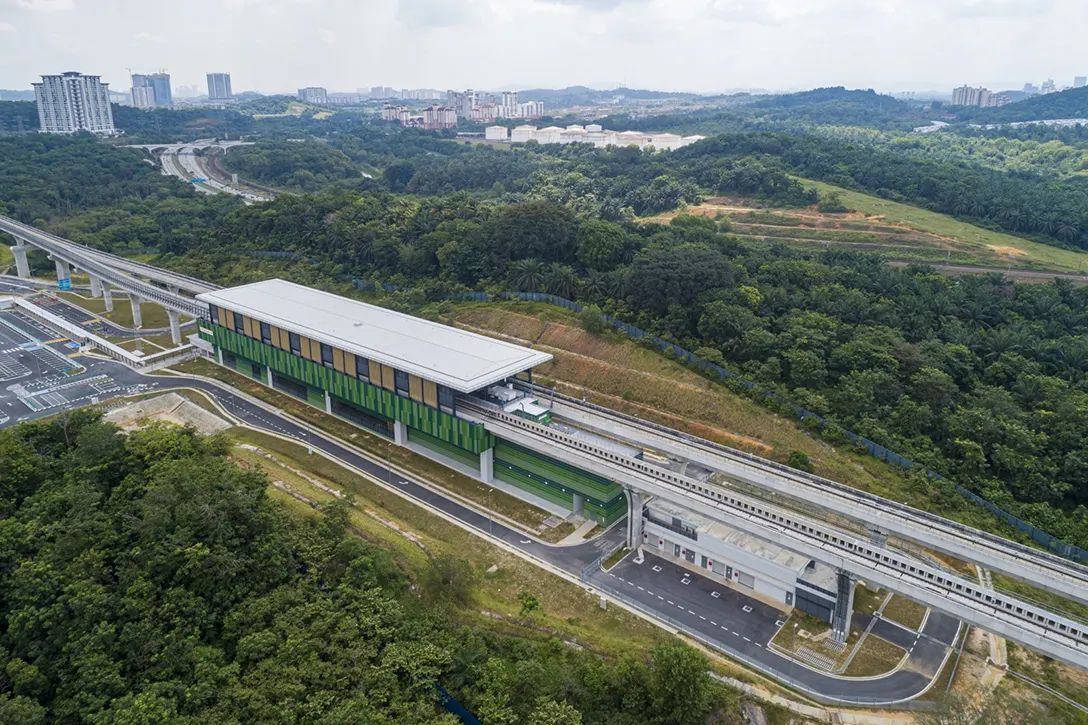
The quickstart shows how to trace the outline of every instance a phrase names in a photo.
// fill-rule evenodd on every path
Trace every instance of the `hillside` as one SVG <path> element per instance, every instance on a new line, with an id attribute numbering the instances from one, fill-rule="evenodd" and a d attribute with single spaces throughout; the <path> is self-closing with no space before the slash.
<path id="1" fill-rule="evenodd" d="M 955 108 L 958 120 L 982 124 L 992 124 L 1061 119 L 1088 118 L 1088 86 L 1045 95 L 1036 96 L 1021 102 L 995 108 Z"/>

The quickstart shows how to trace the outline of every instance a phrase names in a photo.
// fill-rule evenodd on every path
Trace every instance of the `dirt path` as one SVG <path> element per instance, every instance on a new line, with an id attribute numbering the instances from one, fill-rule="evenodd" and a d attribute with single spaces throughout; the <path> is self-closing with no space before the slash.
<path id="1" fill-rule="evenodd" d="M 1088 284 L 1088 274 L 1083 274 L 1027 270 L 1018 268 L 975 266 L 971 265 L 941 264 L 928 263 L 935 269 L 943 274 L 951 275 L 999 273 L 1009 278 L 1044 281 L 1049 281 L 1055 278 L 1068 279 L 1080 284 Z M 912 264 L 928 264 L 915 260 L 887 260 L 888 265 L 896 267 L 906 267 Z"/>

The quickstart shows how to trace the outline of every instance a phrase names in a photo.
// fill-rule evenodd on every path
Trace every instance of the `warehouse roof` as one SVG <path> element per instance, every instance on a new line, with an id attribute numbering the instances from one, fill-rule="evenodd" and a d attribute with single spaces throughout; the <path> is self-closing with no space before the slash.
<path id="1" fill-rule="evenodd" d="M 551 360 L 552 355 L 419 318 L 278 279 L 274 279 L 198 295 L 197 299 L 239 313 L 462 392 L 472 392 Z"/>

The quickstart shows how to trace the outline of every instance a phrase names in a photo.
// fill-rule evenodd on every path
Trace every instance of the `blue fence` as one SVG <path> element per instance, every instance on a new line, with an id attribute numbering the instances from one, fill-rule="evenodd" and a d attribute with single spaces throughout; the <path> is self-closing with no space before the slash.
<path id="1" fill-rule="evenodd" d="M 931 469 L 922 468 L 931 478 L 945 481 L 972 502 L 986 509 L 1054 554 L 1079 562 L 1088 563 L 1088 551 L 1063 541 L 1005 511 L 996 505 Z M 732 381 L 751 391 L 757 388 L 756 384 L 733 373 L 721 366 L 702 359 L 680 346 L 652 335 L 635 326 L 607 315 L 602 315 L 606 321 L 632 338 L 648 340 L 655 348 L 723 381 Z M 447 294 L 444 299 L 486 302 L 496 298 L 501 299 L 540 302 L 563 307 L 580 314 L 584 310 L 583 304 L 550 294 L 527 292 L 504 292 L 494 295 L 483 292 L 466 291 Z M 855 444 L 862 446 L 871 456 L 885 462 L 909 468 L 917 466 L 913 461 L 851 431 L 843 430 L 845 437 Z M 763 396 L 788 409 L 800 420 L 814 419 L 820 429 L 833 424 L 817 414 L 807 410 L 771 391 L 766 391 Z M 298 259 L 303 259 L 312 264 L 318 264 L 314 259 L 290 252 L 243 251 L 248 255 Z M 360 290 L 371 291 L 377 288 L 374 282 L 352 278 L 351 283 Z M 388 293 L 397 292 L 398 286 L 381 282 L 381 288 Z"/>

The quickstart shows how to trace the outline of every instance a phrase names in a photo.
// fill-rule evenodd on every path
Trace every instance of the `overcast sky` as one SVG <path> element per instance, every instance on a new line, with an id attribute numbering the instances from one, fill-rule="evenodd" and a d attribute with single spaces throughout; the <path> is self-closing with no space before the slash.
<path id="1" fill-rule="evenodd" d="M 1083 0 L 0 0 L 0 87 L 26 88 L 42 74 L 72 70 L 101 75 L 115 91 L 128 89 L 128 71 L 169 70 L 175 86 L 196 84 L 204 92 L 206 71 L 230 71 L 235 91 L 254 89 L 271 94 L 316 84 L 342 92 L 370 86 L 501 89 L 577 85 L 638 87 L 709 92 L 735 88 L 797 89 L 833 85 L 889 91 L 951 88 L 966 82 L 1004 89 L 1053 77 L 1059 85 L 1070 85 L 1074 75 L 1088 75 L 1088 3 Z"/>

